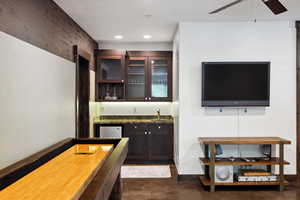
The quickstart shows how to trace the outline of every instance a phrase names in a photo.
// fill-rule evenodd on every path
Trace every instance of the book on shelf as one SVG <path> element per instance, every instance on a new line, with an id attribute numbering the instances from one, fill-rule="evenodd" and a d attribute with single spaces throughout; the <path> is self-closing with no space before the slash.
<path id="1" fill-rule="evenodd" d="M 272 175 L 271 172 L 268 172 L 264 170 L 260 170 L 256 169 L 257 170 L 241 170 L 240 173 L 242 176 L 268 176 Z"/>
<path id="2" fill-rule="evenodd" d="M 238 181 L 241 182 L 273 182 L 278 181 L 278 179 L 276 175 L 272 175 L 268 176 L 238 176 Z"/>

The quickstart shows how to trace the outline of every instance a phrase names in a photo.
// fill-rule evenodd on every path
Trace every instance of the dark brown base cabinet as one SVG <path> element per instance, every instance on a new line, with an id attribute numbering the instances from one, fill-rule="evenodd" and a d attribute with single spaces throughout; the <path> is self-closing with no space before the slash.
<path id="1" fill-rule="evenodd" d="M 129 137 L 129 146 L 128 155 L 125 163 L 133 163 L 137 164 L 142 163 L 171 163 L 173 160 L 173 124 L 144 124 L 138 123 L 140 124 L 125 124 L 124 127 L 123 137 Z"/>

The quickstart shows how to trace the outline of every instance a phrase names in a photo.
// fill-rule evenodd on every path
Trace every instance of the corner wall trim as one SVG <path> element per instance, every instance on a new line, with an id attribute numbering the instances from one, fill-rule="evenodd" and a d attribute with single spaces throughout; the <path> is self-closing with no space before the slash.
<path id="1" fill-rule="evenodd" d="M 178 173 L 177 178 L 177 182 L 196 182 L 198 183 L 199 181 L 198 176 L 199 178 L 200 174 L 184 175 L 179 175 Z"/>

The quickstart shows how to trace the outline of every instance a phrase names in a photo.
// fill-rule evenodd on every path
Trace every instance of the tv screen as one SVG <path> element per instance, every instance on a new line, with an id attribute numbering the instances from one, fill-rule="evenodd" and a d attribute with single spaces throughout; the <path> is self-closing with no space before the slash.
<path id="1" fill-rule="evenodd" d="M 204 62 L 202 65 L 202 107 L 230 107 L 253 106 L 269 106 L 270 76 L 270 62 Z"/>

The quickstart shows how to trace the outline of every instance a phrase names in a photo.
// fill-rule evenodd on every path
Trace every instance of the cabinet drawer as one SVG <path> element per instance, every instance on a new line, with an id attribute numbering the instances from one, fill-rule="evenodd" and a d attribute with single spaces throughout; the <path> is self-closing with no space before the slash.
<path id="1" fill-rule="evenodd" d="M 151 133 L 152 134 L 156 134 L 160 135 L 171 134 L 172 132 L 172 125 L 170 124 L 151 124 L 153 125 L 149 125 L 149 130 Z"/>
<path id="2" fill-rule="evenodd" d="M 129 135 L 134 132 L 135 134 L 140 132 L 141 133 L 145 133 L 143 132 L 147 131 L 147 125 L 145 124 L 125 124 L 124 127 L 124 135 L 128 134 L 129 132 Z"/>

